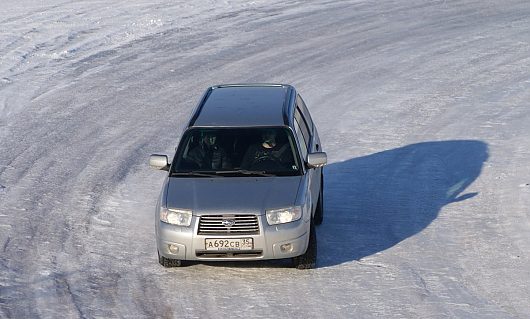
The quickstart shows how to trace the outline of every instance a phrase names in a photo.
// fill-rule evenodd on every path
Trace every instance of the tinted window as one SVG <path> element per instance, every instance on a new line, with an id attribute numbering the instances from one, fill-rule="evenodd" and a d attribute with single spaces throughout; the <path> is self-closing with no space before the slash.
<path id="1" fill-rule="evenodd" d="M 307 148 L 310 149 L 311 135 L 305 120 L 301 114 L 299 109 L 297 108 L 296 107 L 295 114 L 295 120 L 296 120 L 298 124 L 302 134 Z"/>
<path id="2" fill-rule="evenodd" d="M 312 119 L 308 110 L 303 100 L 300 95 L 297 95 L 297 105 L 300 109 L 303 116 L 306 121 L 307 124 L 310 131 L 311 132 L 313 132 L 313 127 L 314 125 Z"/>
<path id="3" fill-rule="evenodd" d="M 302 172 L 297 154 L 294 139 L 290 130 L 283 127 L 273 127 L 269 128 L 192 128 L 185 133 L 177 151 L 171 173 L 179 173 L 200 172 L 225 176 L 235 176 L 248 175 L 248 171 L 257 171 L 273 175 L 298 175 Z"/>
<path id="4" fill-rule="evenodd" d="M 302 130 L 297 119 L 295 117 L 295 130 L 297 137 L 299 141 L 300 148 L 303 159 L 305 160 L 307 157 L 308 152 L 307 143 L 304 136 L 302 132 Z"/>

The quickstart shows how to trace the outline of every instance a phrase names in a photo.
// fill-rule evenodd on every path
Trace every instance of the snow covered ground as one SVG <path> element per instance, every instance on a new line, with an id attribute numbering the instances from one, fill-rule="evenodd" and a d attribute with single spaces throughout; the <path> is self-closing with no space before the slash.
<path id="1" fill-rule="evenodd" d="M 1 0 L 0 19 L 0 318 L 114 318 L 231 318 L 528 318 L 530 314 L 530 88 L 530 4 L 527 0 L 291 1 L 266 0 L 246 1 L 78 0 Z M 190 113 L 206 86 L 237 82 L 279 82 L 295 84 L 311 109 L 330 162 L 326 170 L 325 221 L 318 229 L 319 268 L 303 272 L 289 268 L 284 262 L 194 264 L 186 268 L 166 269 L 157 264 L 153 210 L 164 174 L 147 168 L 148 155 L 157 152 L 171 153 Z"/>

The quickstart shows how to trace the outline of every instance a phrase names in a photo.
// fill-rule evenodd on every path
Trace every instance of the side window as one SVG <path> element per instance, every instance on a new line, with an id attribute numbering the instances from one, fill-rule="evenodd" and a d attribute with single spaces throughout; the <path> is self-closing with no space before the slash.
<path id="1" fill-rule="evenodd" d="M 297 95 L 297 105 L 301 111 L 302 114 L 307 123 L 310 132 L 313 132 L 313 127 L 314 125 L 312 119 L 306 106 L 303 100 L 300 95 Z"/>
<path id="2" fill-rule="evenodd" d="M 301 132 L 304 138 L 306 146 L 308 149 L 310 148 L 311 136 L 310 132 L 304 118 L 301 114 L 299 109 L 297 108 L 296 107 L 295 114 L 295 119 L 299 125 L 301 130 Z"/>
<path id="3" fill-rule="evenodd" d="M 300 149 L 303 160 L 306 160 L 308 152 L 307 145 L 307 143 L 300 127 L 298 120 L 295 117 L 295 132 L 297 136 L 297 138 L 299 142 Z"/>

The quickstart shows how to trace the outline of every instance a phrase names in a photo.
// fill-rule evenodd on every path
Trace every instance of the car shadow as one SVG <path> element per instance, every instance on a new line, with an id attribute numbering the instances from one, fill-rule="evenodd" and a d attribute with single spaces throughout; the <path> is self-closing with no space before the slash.
<path id="1" fill-rule="evenodd" d="M 319 256 L 317 267 L 332 266 L 366 257 L 385 250 L 420 232 L 434 221 L 444 205 L 473 198 L 477 193 L 462 194 L 465 190 L 480 174 L 484 163 L 488 158 L 488 147 L 486 143 L 474 140 L 454 140 L 448 141 L 424 142 L 331 164 L 325 167 L 325 212 L 323 225 L 317 227 Z"/>

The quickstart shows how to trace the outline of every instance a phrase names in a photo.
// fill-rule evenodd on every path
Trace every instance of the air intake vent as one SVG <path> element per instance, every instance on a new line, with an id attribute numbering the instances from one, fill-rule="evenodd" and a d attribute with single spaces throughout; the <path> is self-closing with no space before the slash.
<path id="1" fill-rule="evenodd" d="M 234 235 L 244 235 L 259 234 L 259 225 L 257 216 L 253 215 L 209 215 L 207 216 L 201 216 L 199 224 L 198 234 L 205 235 L 225 235 L 229 234 Z"/>

